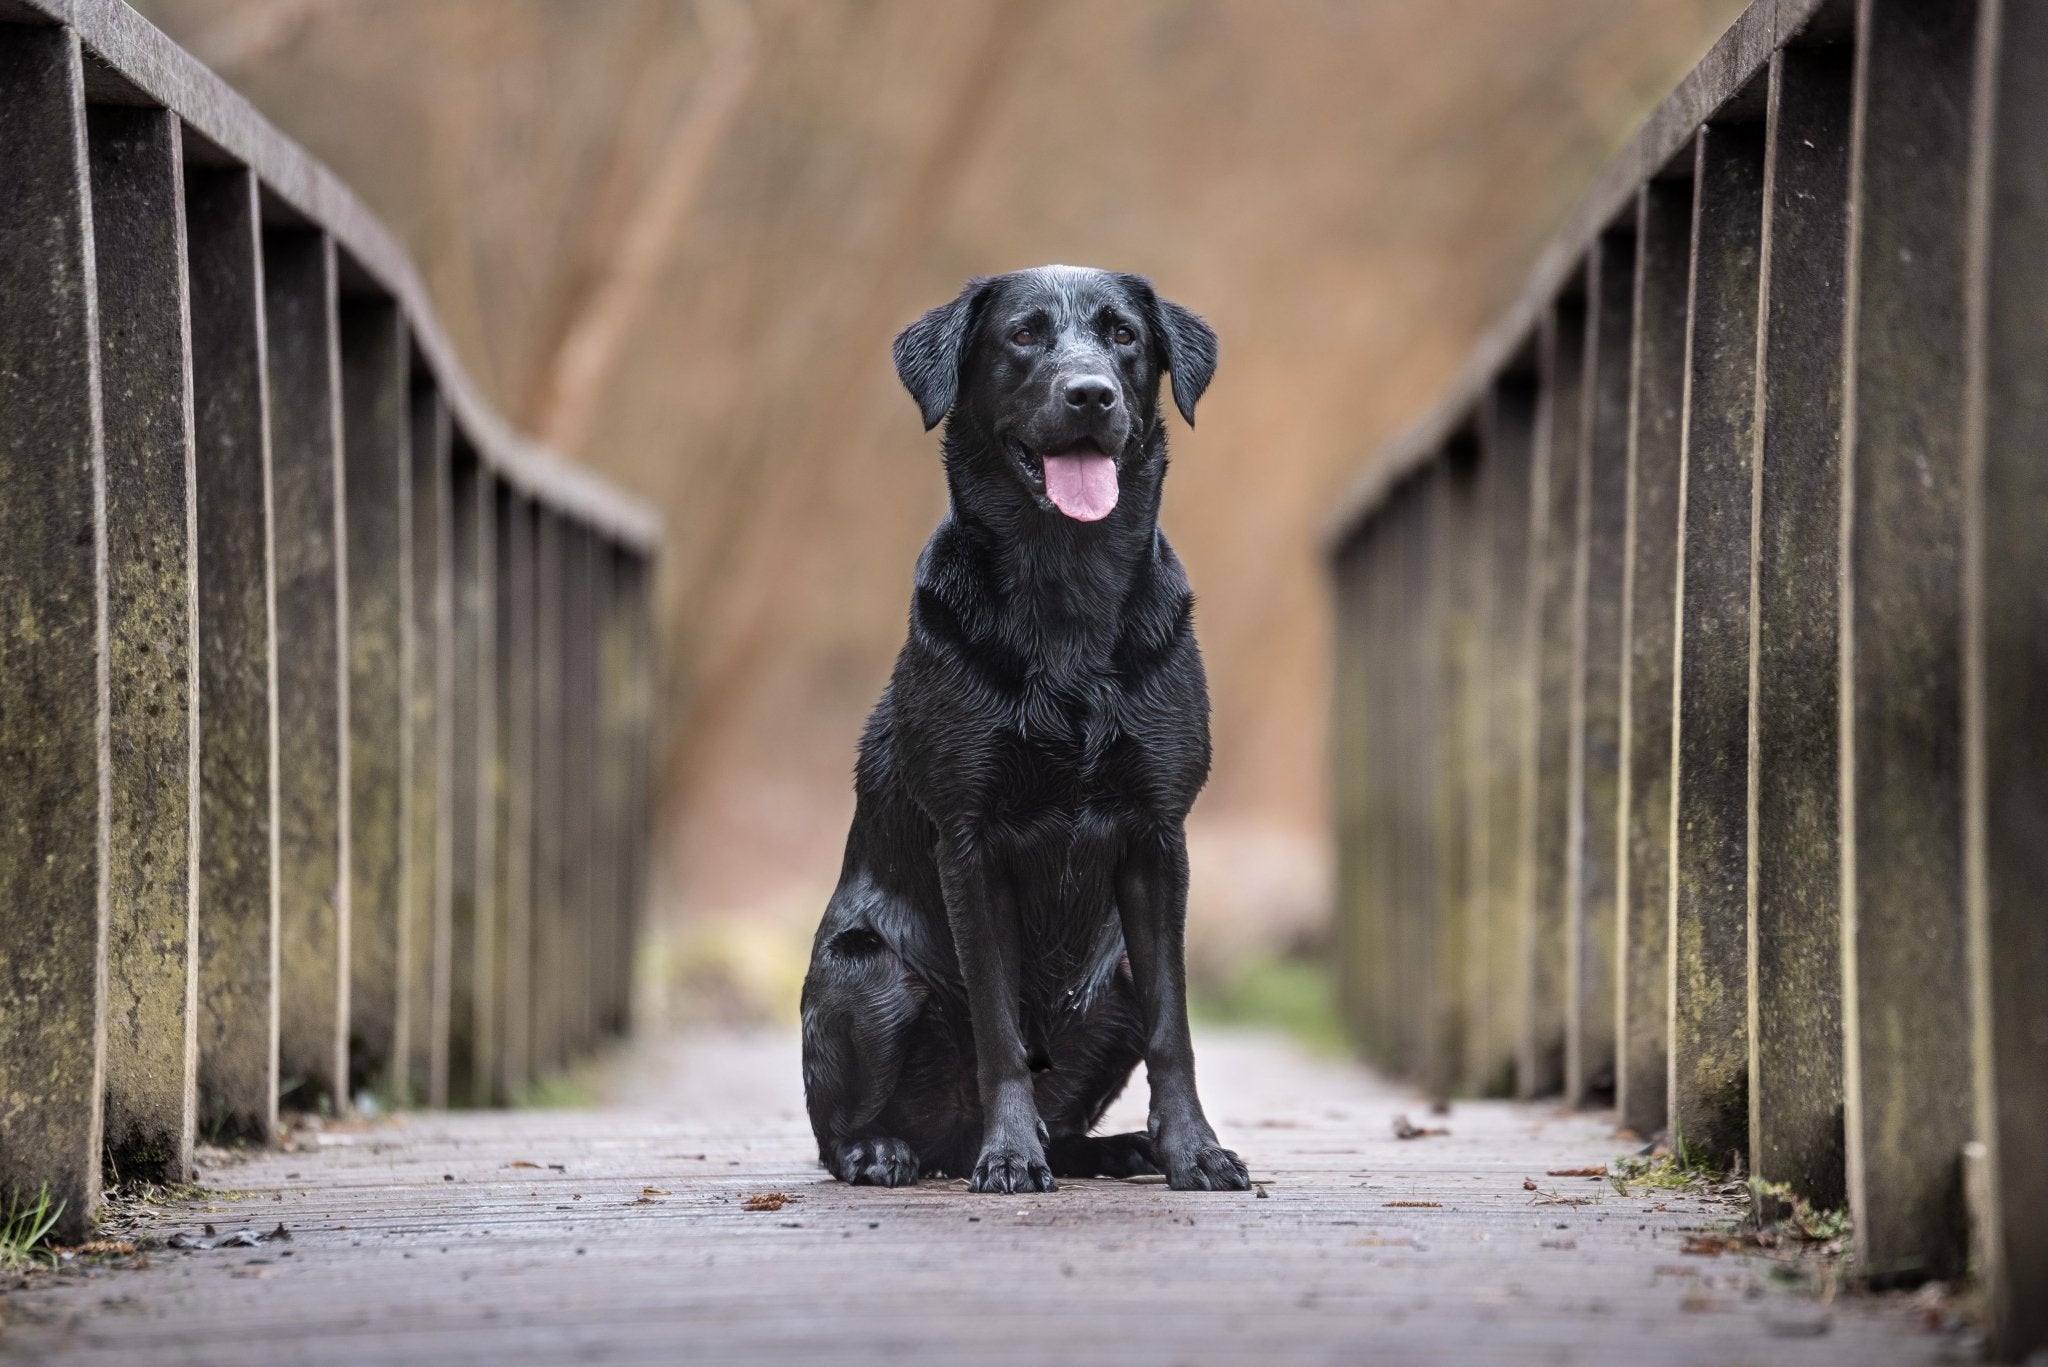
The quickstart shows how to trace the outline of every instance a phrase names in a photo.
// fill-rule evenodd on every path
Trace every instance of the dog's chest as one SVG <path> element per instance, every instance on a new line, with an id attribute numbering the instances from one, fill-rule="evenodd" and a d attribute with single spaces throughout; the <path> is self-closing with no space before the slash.
<path id="1" fill-rule="evenodd" d="M 1109 682 L 1084 677 L 1080 679 L 1035 681 L 1022 691 L 996 730 L 987 797 L 992 815 L 1028 818 L 1061 815 L 1077 818 L 1085 811 L 1108 817 L 1142 809 L 1156 759 L 1143 734 L 1131 725 L 1122 695 Z"/>

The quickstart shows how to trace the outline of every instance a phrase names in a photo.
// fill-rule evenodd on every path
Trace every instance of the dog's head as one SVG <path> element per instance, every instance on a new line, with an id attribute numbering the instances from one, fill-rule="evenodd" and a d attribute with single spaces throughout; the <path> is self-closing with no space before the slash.
<path id="1" fill-rule="evenodd" d="M 898 375 L 918 403 L 927 430 L 950 415 L 949 436 L 1003 457 L 1030 501 L 1043 511 L 1086 522 L 1101 520 L 1115 508 L 1122 477 L 1159 427 L 1159 380 L 1170 373 L 1176 406 L 1191 425 L 1197 401 L 1213 376 L 1217 355 L 1215 334 L 1197 315 L 1160 297 L 1142 276 L 1063 266 L 1050 266 L 970 281 L 955 300 L 926 314 L 899 334 L 893 346 Z"/>

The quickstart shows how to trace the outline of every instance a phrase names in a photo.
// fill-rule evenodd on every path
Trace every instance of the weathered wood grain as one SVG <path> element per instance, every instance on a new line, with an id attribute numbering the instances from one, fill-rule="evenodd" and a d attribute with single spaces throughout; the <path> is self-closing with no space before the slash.
<path id="1" fill-rule="evenodd" d="M 198 739 L 196 493 L 181 129 L 168 111 L 101 106 L 89 110 L 106 477 L 109 715 L 109 900 L 106 1141 L 110 1166 L 124 1179 L 183 1181 L 189 1176 L 196 1114 Z"/>
<path id="2" fill-rule="evenodd" d="M 1749 924 L 1750 1170 L 1770 1181 L 1787 1183 L 1819 1209 L 1838 1209 L 1846 1202 L 1842 1129 L 1840 965 L 1839 702 L 1840 444 L 1850 53 L 1838 46 L 1788 49 L 1773 57 L 1767 137 L 1753 515 Z"/>
<path id="3" fill-rule="evenodd" d="M 78 44 L 66 31 L 34 29 L 0 43 L 0 776 L 0 1159 L 0 1202 L 28 1204 L 46 1190 L 69 1231 L 83 1230 L 99 1193 L 107 967 L 107 676 L 105 670 L 105 495 L 87 134 Z"/>
<path id="4" fill-rule="evenodd" d="M 186 179 L 198 497 L 200 800 L 199 901 L 209 912 L 200 918 L 199 1128 L 210 1137 L 268 1140 L 276 1128 L 278 1078 L 278 824 L 276 669 L 270 503 L 272 478 L 256 183 L 248 171 L 188 168 Z"/>
<path id="5" fill-rule="evenodd" d="M 1830 1306 L 1784 1290 L 1754 1261 L 1684 1255 L 1686 1232 L 1734 1214 L 1726 1204 L 1667 1194 L 1622 1197 L 1603 1181 L 1547 1173 L 1612 1158 L 1611 1116 L 1500 1102 L 1460 1104 L 1444 1119 L 1450 1137 L 1397 1142 L 1389 1123 L 1420 1100 L 1349 1065 L 1313 1062 L 1271 1037 L 1205 1034 L 1198 1042 L 1206 1094 L 1223 1138 L 1243 1152 L 1268 1195 L 1175 1193 L 1157 1185 L 1072 1180 L 1046 1196 L 972 1196 L 948 1180 L 897 1191 L 849 1188 L 825 1179 L 802 1119 L 794 1039 L 777 1036 L 685 1039 L 640 1057 L 613 1084 L 630 1109 L 430 1114 L 305 1136 L 300 1150 L 206 1169 L 207 1181 L 234 1194 L 162 1209 L 153 1232 L 289 1228 L 292 1242 L 251 1249 L 151 1253 L 149 1268 L 39 1285 L 13 1299 L 0 1353 L 62 1367 L 126 1364 L 556 1363 L 847 1363 L 1326 1364 L 1336 1362 L 1922 1364 L 1949 1360 L 1967 1346 L 1924 1330 L 1911 1303 L 1841 1297 Z M 1142 1124 L 1142 1085 L 1115 1107 L 1109 1125 Z M 745 1211 L 744 1197 L 777 1190 L 798 1199 L 776 1211 Z"/>

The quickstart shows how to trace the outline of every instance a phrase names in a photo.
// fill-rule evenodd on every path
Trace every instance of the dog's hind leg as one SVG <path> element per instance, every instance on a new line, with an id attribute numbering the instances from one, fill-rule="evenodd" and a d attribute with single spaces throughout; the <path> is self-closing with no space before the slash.
<path id="1" fill-rule="evenodd" d="M 823 1163 L 838 1179 L 855 1184 L 897 1186 L 915 1183 L 920 1173 L 920 1159 L 906 1140 L 876 1132 L 876 1121 L 897 1087 L 909 1031 L 922 1009 L 924 991 L 896 954 L 870 929 L 849 927 L 818 941 L 804 986 L 802 1006 L 803 1073 L 807 1106 Z"/>

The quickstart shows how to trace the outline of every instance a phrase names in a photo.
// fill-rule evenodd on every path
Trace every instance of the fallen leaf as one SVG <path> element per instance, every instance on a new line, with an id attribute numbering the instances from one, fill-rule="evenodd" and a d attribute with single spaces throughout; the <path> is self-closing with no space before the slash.
<path id="1" fill-rule="evenodd" d="M 1607 1169 L 1603 1166 L 1588 1166 L 1547 1170 L 1546 1175 L 1554 1177 L 1589 1177 L 1598 1178 L 1607 1176 Z"/>
<path id="2" fill-rule="evenodd" d="M 1721 1235 L 1690 1235 L 1685 1238 L 1680 1249 L 1681 1254 L 1706 1257 L 1719 1257 L 1737 1246 L 1733 1240 Z"/>
<path id="3" fill-rule="evenodd" d="M 1430 1201 L 1399 1200 L 1384 1202 L 1383 1205 L 1388 1208 L 1441 1208 L 1441 1202 Z"/>
<path id="4" fill-rule="evenodd" d="M 290 1233 L 281 1222 L 274 1230 L 262 1234 L 248 1229 L 237 1230 L 225 1235 L 214 1237 L 214 1226 L 205 1225 L 206 1236 L 196 1237 L 181 1232 L 173 1234 L 166 1242 L 167 1247 L 184 1250 L 203 1251 L 235 1247 L 259 1247 L 266 1243 L 292 1241 Z"/>
<path id="5" fill-rule="evenodd" d="M 1451 1134 L 1447 1127 L 1424 1127 L 1413 1124 L 1406 1115 L 1394 1116 L 1392 1124 L 1394 1136 L 1399 1140 L 1411 1140 L 1430 1137 L 1447 1137 Z"/>
<path id="6" fill-rule="evenodd" d="M 1522 1185 L 1525 1191 L 1535 1191 L 1539 1189 L 1537 1184 L 1531 1179 L 1525 1177 Z"/>
<path id="7" fill-rule="evenodd" d="M 502 1165 L 508 1169 L 540 1169 L 541 1165 L 533 1162 L 522 1160 L 516 1160 Z"/>
<path id="8" fill-rule="evenodd" d="M 124 1255 L 136 1253 L 136 1245 L 126 1240 L 92 1240 L 78 1245 L 58 1248 L 58 1252 L 79 1255 Z"/>
<path id="9" fill-rule="evenodd" d="M 1726 1302 L 1698 1294 L 1691 1294 L 1683 1298 L 1680 1303 L 1680 1310 L 1689 1313 L 1717 1313 L 1725 1310 L 1729 1307 Z"/>
<path id="10" fill-rule="evenodd" d="M 742 1203 L 742 1209 L 751 1212 L 768 1212 L 779 1211 L 786 1204 L 802 1199 L 777 1191 L 757 1194 L 745 1198 Z"/>
<path id="11" fill-rule="evenodd" d="M 672 1194 L 670 1191 L 649 1186 L 643 1186 L 642 1195 L 646 1197 L 660 1197 Z"/>

